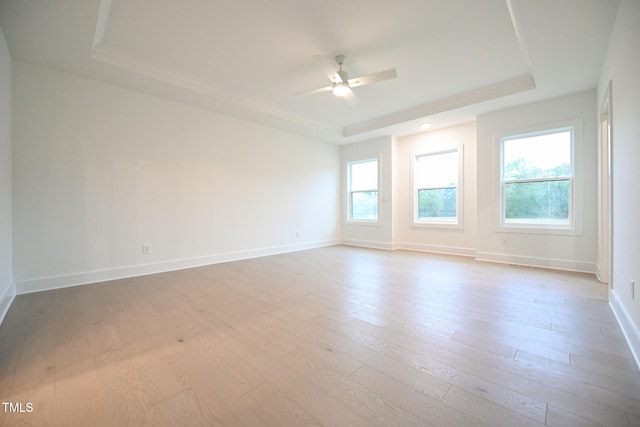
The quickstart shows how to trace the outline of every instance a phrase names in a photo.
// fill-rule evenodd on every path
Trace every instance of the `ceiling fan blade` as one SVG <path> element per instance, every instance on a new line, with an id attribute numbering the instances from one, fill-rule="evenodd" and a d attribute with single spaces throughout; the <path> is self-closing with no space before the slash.
<path id="1" fill-rule="evenodd" d="M 347 72 L 344 70 L 340 69 L 337 73 L 335 77 L 335 81 L 338 82 L 347 82 L 349 81 Z"/>
<path id="2" fill-rule="evenodd" d="M 397 77 L 397 73 L 395 68 L 393 68 L 368 75 L 354 78 L 349 80 L 349 87 L 353 88 L 370 84 L 380 81 L 396 78 Z"/>
<path id="3" fill-rule="evenodd" d="M 317 93 L 326 92 L 333 90 L 333 85 L 329 85 L 331 86 L 328 86 L 312 90 L 300 92 L 298 95 L 304 95 Z"/>
<path id="4" fill-rule="evenodd" d="M 357 97 L 353 91 L 350 91 L 346 96 L 342 97 L 347 103 L 350 107 L 355 107 L 359 105 L 359 101 Z"/>

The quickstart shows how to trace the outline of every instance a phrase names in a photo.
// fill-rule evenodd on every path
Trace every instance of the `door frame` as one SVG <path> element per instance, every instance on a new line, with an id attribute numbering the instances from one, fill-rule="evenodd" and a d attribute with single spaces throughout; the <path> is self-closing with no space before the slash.
<path id="1" fill-rule="evenodd" d="M 598 217 L 598 278 L 601 282 L 609 284 L 609 288 L 613 289 L 613 217 L 613 182 L 612 167 L 613 163 L 612 150 L 613 143 L 612 126 L 612 84 L 610 80 L 600 104 L 598 125 L 599 131 L 598 170 L 598 204 L 599 208 Z"/>

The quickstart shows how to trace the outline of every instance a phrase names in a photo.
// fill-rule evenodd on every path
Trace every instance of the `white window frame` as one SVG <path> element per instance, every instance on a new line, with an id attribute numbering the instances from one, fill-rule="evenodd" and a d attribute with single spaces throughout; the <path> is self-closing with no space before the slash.
<path id="1" fill-rule="evenodd" d="M 347 223 L 372 224 L 379 224 L 380 218 L 380 157 L 370 157 L 362 159 L 353 160 L 346 162 L 347 174 L 347 190 L 346 192 L 347 200 L 346 204 L 347 208 Z M 371 189 L 359 190 L 358 192 L 377 192 L 377 215 L 376 219 L 354 219 L 352 216 L 352 193 L 354 193 L 351 189 L 351 180 L 352 174 L 351 169 L 352 165 L 370 162 L 376 161 L 377 173 L 376 189 Z"/>
<path id="2" fill-rule="evenodd" d="M 539 234 L 579 235 L 583 232 L 581 207 L 583 198 L 582 191 L 582 147 L 583 135 L 581 118 L 562 122 L 547 124 L 529 128 L 506 131 L 498 133 L 494 136 L 495 142 L 497 168 L 496 187 L 496 201 L 495 230 L 501 232 L 530 233 Z M 572 174 L 569 180 L 569 224 L 512 223 L 505 222 L 506 209 L 505 200 L 504 160 L 503 153 L 504 141 L 541 135 L 557 133 L 567 130 L 571 131 L 571 166 Z M 543 179 L 519 180 L 519 182 L 529 181 L 534 182 L 551 181 L 560 180 L 555 178 L 551 179 Z"/>
<path id="3" fill-rule="evenodd" d="M 464 184 L 464 161 L 463 144 L 447 144 L 439 149 L 430 151 L 422 151 L 418 153 L 411 153 L 411 178 L 412 204 L 411 223 L 413 227 L 442 228 L 453 228 L 458 229 L 463 228 Z M 458 176 L 456 202 L 456 218 L 440 218 L 418 219 L 418 212 L 419 204 L 418 201 L 418 190 L 423 189 L 418 187 L 416 176 L 418 169 L 417 163 L 421 157 L 450 153 L 457 152 L 458 158 Z"/>

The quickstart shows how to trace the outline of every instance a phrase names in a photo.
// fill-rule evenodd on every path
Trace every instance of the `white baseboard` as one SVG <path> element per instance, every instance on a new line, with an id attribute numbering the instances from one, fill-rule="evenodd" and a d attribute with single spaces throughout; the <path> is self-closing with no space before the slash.
<path id="1" fill-rule="evenodd" d="M 0 297 L 0 323 L 1 325 L 16 295 L 16 288 L 15 283 L 12 283 L 4 292 Z"/>
<path id="2" fill-rule="evenodd" d="M 609 293 L 609 304 L 621 328 L 638 367 L 640 370 L 640 331 L 629 315 L 625 308 L 621 303 L 616 293 L 610 290 Z"/>
<path id="3" fill-rule="evenodd" d="M 504 254 L 498 253 L 476 252 L 476 260 L 518 265 L 531 267 L 535 267 L 586 273 L 596 274 L 596 263 L 571 260 L 556 259 L 550 258 L 530 257 Z"/>
<path id="4" fill-rule="evenodd" d="M 534 267 L 596 274 L 596 264 L 587 262 L 547 258 L 531 257 L 494 253 L 482 252 L 476 252 L 476 249 L 409 243 L 394 243 L 347 239 L 342 239 L 342 245 L 388 250 L 394 250 L 399 249 L 431 253 L 470 257 L 475 257 L 475 260 Z"/>
<path id="5" fill-rule="evenodd" d="M 101 282 L 159 273 L 220 263 L 260 257 L 341 244 L 339 239 L 308 242 L 299 244 L 278 246 L 218 254 L 192 258 L 166 261 L 155 263 L 76 273 L 72 274 L 18 281 L 15 285 L 15 294 L 23 294 Z"/>
<path id="6" fill-rule="evenodd" d="M 476 254 L 474 249 L 450 247 L 408 243 L 394 243 L 347 239 L 343 239 L 341 244 L 348 246 L 362 247 L 375 249 L 392 250 L 407 250 L 420 252 L 453 255 L 472 257 Z"/>
<path id="7" fill-rule="evenodd" d="M 469 257 L 474 257 L 476 253 L 475 249 L 444 246 L 432 245 L 409 243 L 397 243 L 396 246 L 397 249 L 401 249 L 421 252 L 441 254 L 462 256 Z"/>
<path id="8" fill-rule="evenodd" d="M 357 240 L 349 239 L 342 239 L 342 244 L 348 246 L 352 246 L 369 248 L 378 249 L 388 250 L 392 250 L 396 249 L 395 245 L 391 243 L 374 241 Z"/>

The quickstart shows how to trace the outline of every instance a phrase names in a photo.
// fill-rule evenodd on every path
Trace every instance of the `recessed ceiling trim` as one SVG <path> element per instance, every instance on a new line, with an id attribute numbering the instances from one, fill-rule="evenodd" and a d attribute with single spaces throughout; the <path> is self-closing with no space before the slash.
<path id="1" fill-rule="evenodd" d="M 530 57 L 528 48 L 526 42 L 523 27 L 521 23 L 521 14 L 516 0 L 507 0 L 507 5 L 515 33 L 524 63 L 528 72 L 531 73 L 533 72 L 532 68 L 532 62 Z"/>
<path id="2" fill-rule="evenodd" d="M 173 72 L 165 67 L 156 66 L 148 61 L 143 61 L 129 57 L 106 45 L 104 41 L 110 15 L 112 0 L 101 0 L 96 25 L 90 58 L 96 61 L 158 81 L 206 96 L 217 103 L 224 103 L 232 105 L 238 114 L 227 114 L 242 119 L 251 120 L 278 128 L 292 129 L 308 128 L 310 130 L 302 133 L 313 136 L 314 131 L 318 131 L 327 136 L 340 137 L 343 133 L 342 127 L 329 123 L 313 120 L 268 106 L 252 100 L 240 98 L 221 91 L 178 72 Z M 232 110 L 224 108 L 227 113 Z"/>
<path id="3" fill-rule="evenodd" d="M 111 8 L 112 0 L 101 0 L 100 3 L 94 36 L 92 47 L 93 49 L 98 45 L 103 42 L 104 38 Z"/>
<path id="4" fill-rule="evenodd" d="M 344 132 L 341 127 L 328 123 L 312 120 L 253 101 L 232 96 L 196 80 L 143 61 L 133 59 L 103 45 L 99 44 L 91 50 L 90 59 L 133 73 L 205 96 L 220 103 L 236 106 L 235 110 L 242 110 L 242 114 L 231 115 L 243 119 L 252 119 L 262 123 L 268 123 L 270 117 L 275 121 L 284 121 L 300 125 L 326 133 L 340 136 Z M 254 117 L 260 114 L 260 118 Z"/>
<path id="5" fill-rule="evenodd" d="M 524 75 L 475 89 L 399 111 L 370 120 L 346 126 L 343 135 L 347 137 L 353 136 L 410 121 L 468 106 L 533 89 L 537 86 L 531 75 Z"/>

